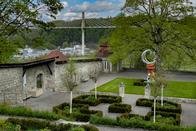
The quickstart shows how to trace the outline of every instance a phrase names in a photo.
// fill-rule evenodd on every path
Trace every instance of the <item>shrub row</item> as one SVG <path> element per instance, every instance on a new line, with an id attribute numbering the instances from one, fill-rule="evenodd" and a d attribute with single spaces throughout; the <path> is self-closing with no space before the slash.
<path id="1" fill-rule="evenodd" d="M 122 119 L 128 119 L 135 118 L 139 118 L 143 120 L 145 120 L 145 117 L 137 114 L 131 114 L 125 113 L 121 115 L 122 116 L 117 117 L 117 120 Z"/>
<path id="2" fill-rule="evenodd" d="M 137 98 L 136 105 L 137 106 L 141 106 L 148 107 L 152 107 L 153 103 L 153 100 L 151 100 L 143 98 L 139 98 L 138 100 Z"/>
<path id="3" fill-rule="evenodd" d="M 164 104 L 171 105 L 171 106 L 175 106 L 175 108 L 170 108 L 170 106 L 163 106 L 163 107 L 158 103 L 162 103 L 161 102 L 160 100 L 157 100 L 157 104 L 156 109 L 158 111 L 170 112 L 177 113 L 181 113 L 182 111 L 181 106 L 180 104 L 168 101 L 164 101 Z M 152 112 L 153 110 L 153 101 L 154 100 L 150 99 L 141 98 L 136 101 L 136 106 L 139 106 L 152 107 Z"/>
<path id="4" fill-rule="evenodd" d="M 95 99 L 93 95 L 83 95 L 73 98 L 73 103 L 78 104 L 85 104 L 91 106 L 95 106 L 100 104 L 100 103 L 99 99 Z"/>
<path id="5" fill-rule="evenodd" d="M 166 106 L 156 105 L 156 111 L 169 112 L 173 113 L 177 113 L 181 114 L 182 110 L 181 105 L 179 104 L 177 104 L 175 108 L 171 108 Z M 152 106 L 151 110 L 153 111 L 154 110 L 154 106 Z"/>
<path id="6" fill-rule="evenodd" d="M 61 104 L 57 106 L 53 107 L 53 112 L 62 116 L 66 116 L 68 118 L 72 119 L 76 121 L 88 122 L 90 120 L 90 116 L 93 115 L 101 116 L 103 115 L 102 111 L 91 110 L 87 109 L 90 107 L 88 105 L 82 104 L 78 104 L 74 103 L 73 106 L 73 108 L 78 108 L 79 110 L 79 112 L 74 112 L 71 114 L 68 112 L 64 110 L 67 107 L 69 107 L 69 104 L 68 103 L 64 103 L 62 104 Z"/>
<path id="7" fill-rule="evenodd" d="M 181 120 L 180 115 L 181 114 L 176 113 L 172 113 L 166 112 L 156 111 L 156 115 L 161 115 L 163 117 L 168 117 L 166 118 L 170 117 L 174 118 L 175 122 L 174 124 L 176 125 L 180 125 Z M 149 119 L 153 116 L 153 112 L 151 112 L 147 113 L 147 115 L 145 116 L 145 120 L 151 120 Z"/>
<path id="8" fill-rule="evenodd" d="M 119 103 L 123 100 L 122 99 L 120 96 L 116 96 L 102 95 L 98 95 L 96 100 L 95 98 L 94 100 L 94 96 L 92 95 L 83 95 L 79 96 L 73 99 L 73 103 L 80 104 L 86 104 L 90 106 L 95 106 L 100 104 L 101 103 Z"/>
<path id="9" fill-rule="evenodd" d="M 137 79 L 139 80 L 135 80 L 133 83 L 134 86 L 145 86 L 146 85 L 145 80 L 141 79 Z"/>
<path id="10" fill-rule="evenodd" d="M 12 107 L 8 105 L 0 105 L 0 114 L 3 115 L 19 116 L 30 117 L 43 118 L 41 119 L 53 120 L 62 119 L 63 117 L 52 112 L 44 111 L 33 111 L 29 108 L 28 108 L 21 106 L 16 107 Z"/>
<path id="11" fill-rule="evenodd" d="M 66 131 L 76 127 L 78 127 L 78 126 L 70 124 L 62 124 L 58 125 L 52 124 L 48 121 L 43 120 L 31 119 L 22 119 L 10 118 L 6 121 L 8 122 L 16 125 L 20 125 L 22 130 L 35 129 L 42 129 L 47 128 L 53 131 Z M 84 125 L 80 127 L 82 128 L 86 131 L 97 131 L 99 130 L 95 127 L 91 125 Z"/>
<path id="12" fill-rule="evenodd" d="M 110 105 L 108 109 L 109 112 L 116 113 L 127 113 L 131 112 L 131 107 L 132 109 L 131 105 L 118 103 L 114 103 Z"/>
<path id="13" fill-rule="evenodd" d="M 100 125 L 104 125 L 119 126 L 125 128 L 140 128 L 150 130 L 167 131 L 192 131 L 196 128 L 192 128 L 188 127 L 190 128 L 187 127 L 187 128 L 179 126 L 169 125 L 163 124 L 153 123 L 149 121 L 145 121 L 140 119 L 130 119 L 132 120 L 120 118 L 117 120 L 110 118 L 104 117 L 92 116 L 90 120 L 90 123 Z"/>

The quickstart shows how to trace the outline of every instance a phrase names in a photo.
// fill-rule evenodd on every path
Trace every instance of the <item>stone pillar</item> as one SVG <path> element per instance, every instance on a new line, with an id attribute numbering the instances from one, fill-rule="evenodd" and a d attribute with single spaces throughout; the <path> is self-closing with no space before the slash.
<path id="1" fill-rule="evenodd" d="M 150 78 L 151 77 L 147 76 L 147 80 L 146 81 L 147 85 L 145 87 L 145 98 L 148 98 L 149 100 L 151 93 L 150 82 Z"/>
<path id="2" fill-rule="evenodd" d="M 119 86 L 119 96 L 124 97 L 125 91 L 125 86 L 123 82 L 121 82 Z"/>

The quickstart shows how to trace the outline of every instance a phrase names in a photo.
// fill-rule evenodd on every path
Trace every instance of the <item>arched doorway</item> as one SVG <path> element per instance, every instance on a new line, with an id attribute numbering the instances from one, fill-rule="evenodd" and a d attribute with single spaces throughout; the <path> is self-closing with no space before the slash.
<path id="1" fill-rule="evenodd" d="M 42 89 L 43 87 L 43 74 L 38 74 L 36 78 L 36 85 L 38 86 L 35 86 L 39 89 Z"/>
<path id="2" fill-rule="evenodd" d="M 41 96 L 39 95 L 43 94 L 44 86 L 44 81 L 43 74 L 41 73 L 37 75 L 36 76 L 36 83 L 35 87 L 31 92 L 31 96 L 36 97 Z"/>

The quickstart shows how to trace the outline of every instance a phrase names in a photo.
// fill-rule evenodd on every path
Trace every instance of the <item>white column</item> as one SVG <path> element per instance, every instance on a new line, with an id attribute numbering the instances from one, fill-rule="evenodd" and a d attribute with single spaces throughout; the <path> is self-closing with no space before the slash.
<path id="1" fill-rule="evenodd" d="M 82 35 L 82 55 L 84 55 L 85 43 L 85 29 L 84 31 L 85 25 L 85 12 L 82 12 L 82 21 L 81 25 Z"/>
<path id="2" fill-rule="evenodd" d="M 97 99 L 97 83 L 95 81 L 95 99 Z"/>
<path id="3" fill-rule="evenodd" d="M 163 85 L 161 85 L 161 106 L 163 106 Z"/>
<path id="4" fill-rule="evenodd" d="M 70 115 L 72 112 L 72 91 L 70 91 Z"/>

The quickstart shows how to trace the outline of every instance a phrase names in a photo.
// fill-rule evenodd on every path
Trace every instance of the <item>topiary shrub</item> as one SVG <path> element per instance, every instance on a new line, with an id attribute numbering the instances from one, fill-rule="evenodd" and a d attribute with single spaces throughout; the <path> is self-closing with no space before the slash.
<path id="1" fill-rule="evenodd" d="M 131 105 L 118 103 L 113 103 L 115 104 L 111 104 L 108 109 L 109 112 L 114 113 L 127 113 L 131 112 L 131 107 L 132 109 Z"/>

